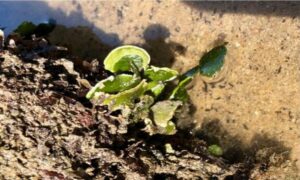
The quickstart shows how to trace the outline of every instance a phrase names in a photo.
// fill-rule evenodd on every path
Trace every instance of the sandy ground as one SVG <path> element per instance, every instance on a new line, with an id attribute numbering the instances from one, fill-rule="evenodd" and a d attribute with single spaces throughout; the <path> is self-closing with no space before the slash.
<path id="1" fill-rule="evenodd" d="M 226 61 L 226 71 L 221 74 L 220 80 L 213 82 L 197 77 L 190 91 L 191 98 L 196 108 L 194 119 L 199 125 L 200 131 L 206 132 L 208 140 L 219 142 L 226 151 L 239 148 L 246 152 L 267 146 L 281 149 L 283 153 L 290 154 L 293 159 L 300 157 L 300 133 L 299 129 L 300 119 L 300 47 L 300 3 L 274 2 L 257 3 L 237 2 L 211 3 L 203 2 L 199 3 L 170 1 L 139 1 L 113 1 L 109 2 L 97 1 L 55 1 L 31 3 L 32 7 L 37 7 L 37 14 L 46 13 L 48 17 L 53 17 L 60 23 L 70 26 L 83 25 L 89 27 L 100 38 L 102 42 L 111 46 L 122 44 L 137 44 L 143 46 L 151 53 L 154 63 L 172 67 L 182 72 L 196 64 L 203 53 L 220 41 L 228 41 L 228 55 Z M 76 36 L 76 31 L 72 38 L 81 38 L 85 36 Z M 33 10 L 30 17 L 34 17 Z M 94 54 L 90 51 L 88 55 Z M 5 19 L 13 18 L 9 16 Z"/>

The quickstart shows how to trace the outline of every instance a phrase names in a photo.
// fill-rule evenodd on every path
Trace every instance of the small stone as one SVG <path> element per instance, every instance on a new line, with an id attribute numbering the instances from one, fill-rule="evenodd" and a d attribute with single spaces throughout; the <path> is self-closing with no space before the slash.
<path id="1" fill-rule="evenodd" d="M 95 169 L 91 167 L 87 168 L 85 171 L 88 175 L 93 176 L 95 174 L 93 172 Z"/>
<path id="2" fill-rule="evenodd" d="M 46 39 L 42 38 L 39 42 L 39 46 L 42 48 L 46 48 L 48 45 L 48 43 Z"/>
<path id="3" fill-rule="evenodd" d="M 0 28 L 0 49 L 1 51 L 4 46 L 4 33 Z"/>
<path id="4" fill-rule="evenodd" d="M 11 114 L 12 117 L 17 117 L 19 115 L 19 111 L 17 110 L 12 109 L 10 114 Z"/>
<path id="5" fill-rule="evenodd" d="M 11 39 L 9 41 L 9 46 L 8 44 L 9 48 L 16 48 L 15 40 Z"/>
<path id="6" fill-rule="evenodd" d="M 79 79 L 80 84 L 86 88 L 91 88 L 92 87 L 89 82 L 85 79 Z"/>
<path id="7" fill-rule="evenodd" d="M 165 149 L 166 153 L 170 154 L 174 154 L 175 152 L 175 151 L 170 143 L 166 143 L 168 144 L 165 144 Z"/>

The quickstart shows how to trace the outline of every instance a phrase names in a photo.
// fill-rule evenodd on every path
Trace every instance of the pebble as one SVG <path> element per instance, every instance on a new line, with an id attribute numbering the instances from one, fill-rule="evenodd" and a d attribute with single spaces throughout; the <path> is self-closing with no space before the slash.
<path id="1" fill-rule="evenodd" d="M 14 109 L 13 108 L 10 112 L 11 116 L 13 117 L 17 117 L 19 115 L 19 111 Z"/>
<path id="2" fill-rule="evenodd" d="M 15 40 L 11 39 L 9 41 L 9 48 L 16 48 L 16 45 Z"/>
<path id="3" fill-rule="evenodd" d="M 0 28 L 0 49 L 1 51 L 4 46 L 4 33 Z"/>

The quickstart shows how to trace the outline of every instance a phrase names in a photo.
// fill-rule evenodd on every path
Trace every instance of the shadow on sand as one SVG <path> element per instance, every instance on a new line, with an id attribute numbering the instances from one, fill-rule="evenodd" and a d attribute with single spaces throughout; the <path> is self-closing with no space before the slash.
<path id="1" fill-rule="evenodd" d="M 218 144 L 224 149 L 224 153 L 223 157 L 228 160 L 232 163 L 244 162 L 250 160 L 259 163 L 269 163 L 271 155 L 276 155 L 282 159 L 275 163 L 279 164 L 286 160 L 290 157 L 291 148 L 284 146 L 282 142 L 279 141 L 272 137 L 270 137 L 266 134 L 257 134 L 253 136 L 250 143 L 246 145 L 240 138 L 230 135 L 226 129 L 222 125 L 219 119 L 212 119 L 214 120 L 205 119 L 203 123 L 201 128 L 195 133 L 198 137 L 205 140 L 209 144 Z"/>
<path id="2" fill-rule="evenodd" d="M 255 15 L 276 16 L 287 16 L 295 18 L 296 17 L 300 15 L 300 2 L 283 2 L 285 1 L 280 2 L 276 2 L 272 1 L 264 2 L 252 1 L 254 2 L 240 1 L 234 1 L 212 2 L 196 2 L 186 1 L 182 3 L 184 3 L 191 7 L 199 10 L 200 11 L 211 11 L 214 13 L 220 14 L 221 15 L 227 13 L 232 13 L 251 14 Z"/>

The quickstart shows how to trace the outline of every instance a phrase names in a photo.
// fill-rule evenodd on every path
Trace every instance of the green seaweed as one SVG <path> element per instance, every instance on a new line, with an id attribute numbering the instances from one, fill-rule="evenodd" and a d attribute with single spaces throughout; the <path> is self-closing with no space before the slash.
<path id="1" fill-rule="evenodd" d="M 178 73 L 178 72 L 169 68 L 164 67 L 162 68 L 157 67 L 153 66 L 149 67 L 151 68 L 146 69 L 144 73 L 145 77 L 153 81 L 160 81 L 165 82 L 174 80 L 177 77 Z"/>
<path id="2" fill-rule="evenodd" d="M 51 32 L 52 32 L 55 27 L 56 27 L 56 23 L 54 20 L 50 19 L 47 23 L 41 23 L 37 25 L 29 21 L 25 21 L 20 24 L 14 31 L 14 32 L 19 34 L 23 37 L 25 37 L 27 38 L 34 34 L 37 36 L 43 36 L 47 35 Z"/>
<path id="3" fill-rule="evenodd" d="M 226 46 L 225 45 L 221 45 L 214 48 L 205 54 L 204 55 L 200 60 L 199 66 L 199 70 L 200 74 L 206 76 L 211 77 L 223 67 L 225 56 L 227 52 Z"/>
<path id="4" fill-rule="evenodd" d="M 104 68 L 109 71 L 113 73 L 120 71 L 128 71 L 132 66 L 132 64 L 135 64 L 135 67 L 136 65 L 139 71 L 140 71 L 147 68 L 150 62 L 150 57 L 148 53 L 143 49 L 135 46 L 130 45 L 126 45 L 117 48 L 111 51 L 105 59 L 104 62 Z M 125 67 L 121 66 L 125 65 Z"/>
<path id="5" fill-rule="evenodd" d="M 131 106 L 133 105 L 133 101 L 143 95 L 144 93 L 147 89 L 147 83 L 143 80 L 135 87 L 125 91 L 121 92 L 117 94 L 108 96 L 103 102 L 103 105 L 108 105 L 112 112 L 119 109 L 122 109 L 123 106 Z"/>
<path id="6" fill-rule="evenodd" d="M 225 45 L 214 48 L 203 56 L 199 64 L 181 75 L 175 70 L 165 67 L 161 67 L 149 66 L 150 60 L 149 54 L 143 49 L 135 46 L 128 45 L 119 47 L 111 51 L 104 61 L 104 68 L 115 74 L 97 83 L 87 94 L 86 98 L 95 100 L 100 99 L 100 105 L 106 105 L 110 111 L 121 110 L 123 117 L 130 118 L 129 122 L 134 123 L 142 121 L 145 123 L 145 131 L 151 135 L 158 134 L 172 135 L 176 133 L 177 129 L 174 119 L 175 112 L 179 111 L 184 103 L 188 103 L 189 99 L 188 93 L 186 89 L 187 85 L 191 82 L 198 73 L 207 76 L 212 76 L 222 68 L 226 51 Z M 178 79 L 178 83 L 171 92 L 165 92 L 169 83 Z M 220 153 L 219 149 L 213 146 L 209 150 L 216 154 Z M 163 97 L 162 94 L 170 94 L 166 97 Z"/>
<path id="7" fill-rule="evenodd" d="M 222 156 L 223 155 L 223 151 L 221 147 L 215 144 L 214 145 L 210 145 L 208 148 L 208 152 L 212 155 L 217 156 Z"/>
<path id="8" fill-rule="evenodd" d="M 114 93 L 121 92 L 125 90 L 127 90 L 134 87 L 135 86 L 140 82 L 140 78 L 137 77 L 133 75 L 123 74 L 122 74 L 115 76 L 111 76 L 106 79 L 103 80 L 96 84 L 94 88 L 90 91 L 89 90 L 88 94 L 85 96 L 89 99 L 93 98 L 95 92 Z"/>

